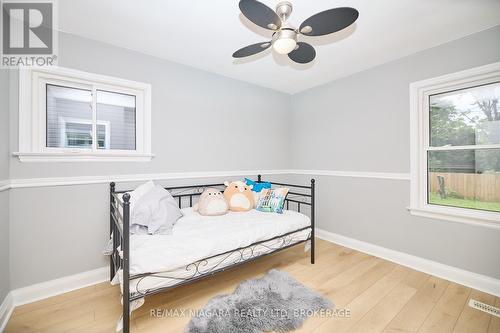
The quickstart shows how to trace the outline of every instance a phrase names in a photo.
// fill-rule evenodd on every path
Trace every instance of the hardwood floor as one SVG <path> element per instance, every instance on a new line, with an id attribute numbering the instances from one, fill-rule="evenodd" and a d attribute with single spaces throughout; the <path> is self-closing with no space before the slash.
<path id="1" fill-rule="evenodd" d="M 240 281 L 261 275 L 272 268 L 277 268 L 288 272 L 298 280 L 329 298 L 341 309 L 347 309 L 351 312 L 349 318 L 333 317 L 310 317 L 298 332 L 363 332 L 471 332 L 500 333 L 500 319 L 473 309 L 467 305 L 469 298 L 500 307 L 500 298 L 490 295 L 356 251 L 323 241 L 318 240 L 316 265 L 309 265 L 309 254 L 304 252 L 303 246 L 298 246 L 239 267 L 190 285 L 177 288 L 162 294 L 149 297 L 141 308 L 133 313 L 131 326 L 134 333 L 173 332 L 183 332 L 190 318 L 186 316 L 157 318 L 150 315 L 151 309 L 200 309 L 213 296 L 232 292 Z M 16 308 L 6 328 L 5 333 L 113 332 L 121 311 L 118 287 L 103 283 Z"/>

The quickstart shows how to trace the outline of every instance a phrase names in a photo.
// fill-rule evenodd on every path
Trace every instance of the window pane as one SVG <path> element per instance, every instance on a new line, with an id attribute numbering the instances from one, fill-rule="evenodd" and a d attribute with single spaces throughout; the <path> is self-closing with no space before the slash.
<path id="1" fill-rule="evenodd" d="M 451 206 L 500 212 L 500 149 L 489 149 L 475 150 L 470 149 L 466 150 L 438 151 L 428 151 L 429 180 L 428 185 L 429 190 L 428 197 L 428 202 L 431 204 Z"/>
<path id="2" fill-rule="evenodd" d="M 471 88 L 430 96 L 430 146 L 436 147 L 443 146 L 483 145 L 492 144 L 500 144 L 500 83 L 495 83 L 482 86 Z"/>
<path id="3" fill-rule="evenodd" d="M 46 84 L 46 91 L 47 124 L 46 143 L 46 147 L 73 148 L 92 148 L 92 96 L 90 90 L 86 90 Z"/>
<path id="4" fill-rule="evenodd" d="M 135 96 L 97 90 L 97 124 L 98 148 L 103 149 L 136 150 L 136 100 Z"/>

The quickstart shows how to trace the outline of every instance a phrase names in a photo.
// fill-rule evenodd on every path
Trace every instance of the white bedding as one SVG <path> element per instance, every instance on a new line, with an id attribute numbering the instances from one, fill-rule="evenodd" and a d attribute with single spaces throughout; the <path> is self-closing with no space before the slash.
<path id="1" fill-rule="evenodd" d="M 172 235 L 130 235 L 130 275 L 171 271 L 182 268 L 190 263 L 255 243 L 310 226 L 310 219 L 305 215 L 297 212 L 285 210 L 283 214 L 262 212 L 255 210 L 247 212 L 230 212 L 226 215 L 209 217 L 200 215 L 191 208 L 182 209 L 184 215 L 174 225 Z"/>
<path id="2" fill-rule="evenodd" d="M 310 227 L 287 235 L 285 239 L 281 237 L 252 246 L 251 251 L 247 248 L 241 251 L 234 251 L 227 254 L 223 254 L 212 257 L 207 260 L 202 260 L 198 265 L 194 264 L 187 267 L 184 266 L 178 269 L 162 272 L 131 280 L 129 285 L 131 294 L 139 292 L 143 294 L 150 290 L 168 287 L 175 285 L 191 278 L 230 266 L 236 263 L 240 263 L 249 259 L 263 255 L 284 247 L 290 245 L 309 239 L 311 230 Z M 119 273 L 119 280 L 123 279 L 121 270 Z M 305 246 L 306 251 L 309 246 Z"/>
<path id="3" fill-rule="evenodd" d="M 130 275 L 146 273 L 158 273 L 130 281 L 130 293 L 144 293 L 152 289 L 161 288 L 172 286 L 188 278 L 193 277 L 196 267 L 186 269 L 186 265 L 210 257 L 214 257 L 202 263 L 200 270 L 205 272 L 230 266 L 232 262 L 239 263 L 242 257 L 245 261 L 250 254 L 257 256 L 272 252 L 276 249 L 308 239 L 311 231 L 309 217 L 298 212 L 285 210 L 282 214 L 262 212 L 255 210 L 247 212 L 230 212 L 226 215 L 210 217 L 200 215 L 191 208 L 186 208 L 182 210 L 184 216 L 179 219 L 174 226 L 171 235 L 130 235 Z M 289 243 L 284 244 L 281 238 L 276 239 L 265 242 L 253 249 L 253 252 L 226 254 L 222 253 L 249 246 L 249 245 L 288 233 L 292 233 L 288 236 Z M 144 304 L 144 297 L 131 302 L 131 312 Z M 119 270 L 113 282 L 119 283 L 123 293 L 123 271 Z M 122 317 L 117 322 L 116 332 L 122 330 Z M 291 232 L 303 228 L 308 228 L 294 233 Z"/>

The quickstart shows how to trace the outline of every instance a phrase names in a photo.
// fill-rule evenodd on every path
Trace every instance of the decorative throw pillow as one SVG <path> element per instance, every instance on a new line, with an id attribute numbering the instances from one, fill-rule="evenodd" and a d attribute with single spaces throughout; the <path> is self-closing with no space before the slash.
<path id="1" fill-rule="evenodd" d="M 263 189 L 271 189 L 272 185 L 270 182 L 259 182 L 261 183 L 252 180 L 248 178 L 245 178 L 245 183 L 247 186 L 251 186 L 252 191 L 254 198 L 254 208 L 256 208 L 260 198 Z"/>
<path id="2" fill-rule="evenodd" d="M 275 189 L 263 189 L 258 203 L 256 209 L 260 211 L 266 212 L 270 212 L 283 213 L 283 209 L 286 197 L 288 193 L 289 189 L 287 188 L 277 188 Z"/>

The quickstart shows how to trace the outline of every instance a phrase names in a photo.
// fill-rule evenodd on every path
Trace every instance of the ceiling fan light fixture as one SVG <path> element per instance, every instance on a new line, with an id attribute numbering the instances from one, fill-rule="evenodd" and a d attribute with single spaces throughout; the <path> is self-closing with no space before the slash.
<path id="1" fill-rule="evenodd" d="M 239 0 L 239 7 L 242 13 L 245 17 L 256 25 L 265 29 L 273 30 L 271 41 L 249 45 L 240 49 L 233 53 L 233 58 L 239 58 L 251 56 L 264 51 L 272 46 L 275 52 L 283 55 L 287 55 L 289 59 L 296 63 L 301 64 L 311 63 L 316 58 L 316 52 L 313 46 L 303 41 L 297 41 L 297 37 L 300 33 L 304 37 L 328 35 L 342 30 L 352 25 L 359 18 L 359 13 L 355 8 L 347 7 L 341 7 L 325 10 L 311 16 L 301 23 L 298 29 L 294 25 L 287 22 L 293 10 L 293 4 L 289 1 L 280 1 L 277 5 L 274 10 L 261 2 L 263 0 Z"/>
<path id="2" fill-rule="evenodd" d="M 286 38 L 276 40 L 273 44 L 273 48 L 277 53 L 282 54 L 284 55 L 289 53 L 294 50 L 296 46 L 296 42 L 294 39 Z"/>
<path id="3" fill-rule="evenodd" d="M 283 29 L 273 35 L 273 48 L 277 53 L 282 54 L 287 54 L 291 52 L 296 48 L 297 42 L 297 33 L 292 29 Z"/>

